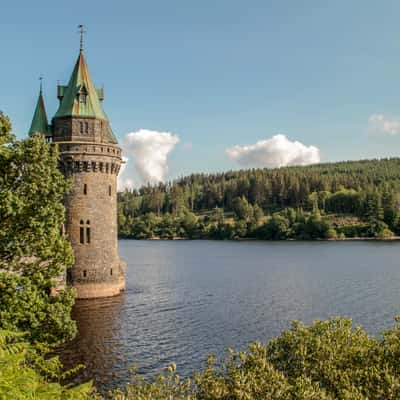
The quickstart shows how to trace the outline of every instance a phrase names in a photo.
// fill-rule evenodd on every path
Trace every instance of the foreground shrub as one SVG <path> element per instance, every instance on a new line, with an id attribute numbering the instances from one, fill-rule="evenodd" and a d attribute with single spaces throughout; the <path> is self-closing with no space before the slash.
<path id="1" fill-rule="evenodd" d="M 400 325 L 385 333 L 381 341 L 369 336 L 362 327 L 354 328 L 350 319 L 337 318 L 327 321 L 315 321 L 309 328 L 298 322 L 293 322 L 291 328 L 267 344 L 254 343 L 244 352 L 229 351 L 228 356 L 218 363 L 211 355 L 205 370 L 190 379 L 183 379 L 177 374 L 173 365 L 162 375 L 150 382 L 135 373 L 125 389 L 112 392 L 108 397 L 114 400 L 162 400 L 166 399 L 197 400 L 331 400 L 335 399 L 352 400 L 387 400 L 400 398 Z"/>
<path id="2" fill-rule="evenodd" d="M 92 395 L 93 389 L 91 382 L 74 387 L 63 386 L 56 381 L 63 379 L 69 372 L 65 373 L 61 373 L 62 367 L 57 357 L 47 358 L 45 349 L 40 347 L 34 347 L 24 340 L 23 335 L 3 330 L 0 333 L 0 400 L 87 400 Z"/>
<path id="3" fill-rule="evenodd" d="M 183 378 L 177 373 L 174 363 L 159 377 L 148 381 L 134 371 L 130 382 L 125 388 L 112 391 L 105 397 L 109 400 L 326 400 L 391 400 L 400 399 L 400 324 L 384 333 L 381 339 L 372 338 L 360 327 L 354 328 L 350 319 L 337 318 L 327 321 L 316 321 L 308 327 L 298 322 L 293 322 L 291 328 L 265 345 L 253 342 L 245 352 L 229 351 L 225 359 L 217 360 L 210 355 L 205 369 L 190 378 Z M 57 358 L 46 358 L 46 352 L 25 342 L 20 334 L 0 330 L 0 399 L 31 399 L 36 400 L 55 399 L 100 400 L 99 395 L 94 393 L 90 382 L 73 388 L 58 383 L 65 377 Z"/>

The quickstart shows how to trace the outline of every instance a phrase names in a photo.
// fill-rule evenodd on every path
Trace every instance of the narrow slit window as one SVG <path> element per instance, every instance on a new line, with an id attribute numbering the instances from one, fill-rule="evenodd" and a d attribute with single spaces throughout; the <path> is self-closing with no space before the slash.
<path id="1" fill-rule="evenodd" d="M 80 133 L 83 134 L 84 133 L 83 126 L 83 122 L 80 122 Z"/>
<path id="2" fill-rule="evenodd" d="M 89 126 L 88 122 L 85 122 L 85 133 L 89 133 Z"/>
<path id="3" fill-rule="evenodd" d="M 84 244 L 84 228 L 82 227 L 80 227 L 80 243 L 83 244 Z"/>
<path id="4" fill-rule="evenodd" d="M 109 196 L 113 195 L 112 194 L 112 189 L 110 184 L 109 186 Z"/>
<path id="5" fill-rule="evenodd" d="M 83 270 L 83 277 L 87 277 L 87 271 L 85 270 Z"/>
<path id="6" fill-rule="evenodd" d="M 87 195 L 87 184 L 84 184 L 83 191 L 84 195 Z"/>
<path id="7" fill-rule="evenodd" d="M 90 236 L 91 232 L 90 230 L 90 227 L 87 227 L 86 230 L 86 243 L 90 244 L 90 238 L 91 240 Z"/>
<path id="8" fill-rule="evenodd" d="M 111 277 L 113 274 L 113 269 L 111 267 L 110 272 Z"/>

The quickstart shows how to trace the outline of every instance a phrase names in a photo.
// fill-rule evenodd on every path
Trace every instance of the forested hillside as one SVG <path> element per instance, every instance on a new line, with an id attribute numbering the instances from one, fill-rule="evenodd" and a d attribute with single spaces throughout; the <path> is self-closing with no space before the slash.
<path id="1" fill-rule="evenodd" d="M 252 237 L 268 239 L 281 239 L 292 238 L 303 239 L 349 237 L 388 237 L 399 233 L 400 175 L 400 158 L 393 159 L 354 161 L 275 169 L 255 169 L 213 174 L 194 174 L 169 183 L 142 187 L 136 190 L 119 193 L 119 228 L 121 236 L 137 238 L 171 238 L 175 237 L 196 238 L 229 238 Z"/>

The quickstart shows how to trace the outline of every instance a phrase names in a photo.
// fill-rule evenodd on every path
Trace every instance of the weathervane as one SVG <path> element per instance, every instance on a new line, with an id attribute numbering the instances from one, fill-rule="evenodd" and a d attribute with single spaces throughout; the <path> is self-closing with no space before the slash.
<path id="1" fill-rule="evenodd" d="M 80 24 L 79 26 L 78 24 L 78 27 L 80 35 L 80 51 L 84 50 L 83 49 L 83 37 L 85 32 L 86 34 L 86 30 L 84 30 L 84 25 Z"/>
<path id="2" fill-rule="evenodd" d="M 40 86 L 40 94 L 42 94 L 43 82 L 43 76 L 41 75 L 39 76 Z"/>

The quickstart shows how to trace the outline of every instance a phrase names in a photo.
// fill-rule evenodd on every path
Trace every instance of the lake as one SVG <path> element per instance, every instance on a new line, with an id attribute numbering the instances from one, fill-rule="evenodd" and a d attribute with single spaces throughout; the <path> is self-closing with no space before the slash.
<path id="1" fill-rule="evenodd" d="M 129 369 L 134 363 L 146 377 L 153 376 L 170 363 L 175 361 L 179 374 L 188 375 L 203 365 L 208 353 L 224 356 L 227 348 L 244 349 L 252 341 L 266 342 L 288 327 L 291 320 L 301 320 L 308 323 L 315 319 L 326 319 L 337 315 L 351 317 L 356 325 L 363 325 L 373 336 L 393 326 L 393 317 L 400 313 L 400 243 L 371 241 L 353 242 L 288 242 L 234 241 L 141 241 L 119 240 L 120 255 L 127 261 L 127 290 L 123 295 L 106 299 L 78 301 L 73 312 L 79 329 L 79 335 L 61 351 L 62 360 L 70 366 L 82 363 L 88 367 L 80 375 L 79 380 L 93 379 L 99 389 L 104 390 L 123 384 L 129 379 Z"/>

